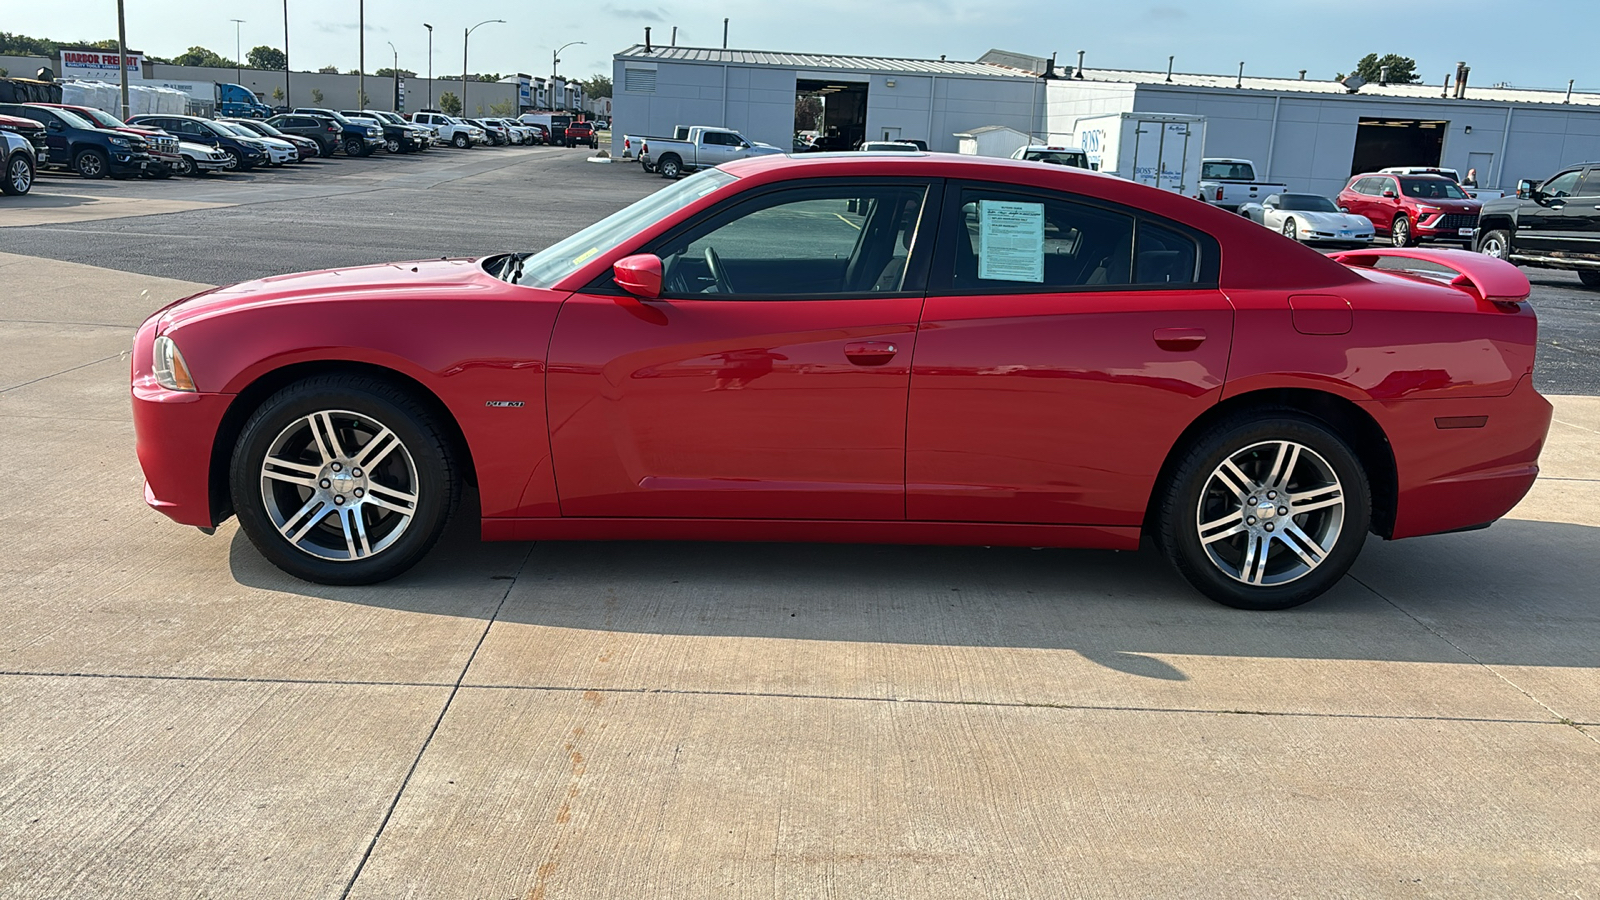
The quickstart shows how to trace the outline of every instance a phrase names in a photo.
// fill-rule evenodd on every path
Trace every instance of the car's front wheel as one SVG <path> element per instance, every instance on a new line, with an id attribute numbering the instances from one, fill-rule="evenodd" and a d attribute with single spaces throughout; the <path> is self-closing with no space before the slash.
<path id="1" fill-rule="evenodd" d="M 1391 241 L 1393 246 L 1399 248 L 1411 247 L 1414 243 L 1414 238 L 1410 219 L 1405 214 L 1395 217 L 1391 225 Z"/>
<path id="2" fill-rule="evenodd" d="M 452 139 L 452 145 L 459 149 L 467 149 L 470 145 L 470 140 L 468 136 L 458 132 Z"/>
<path id="3" fill-rule="evenodd" d="M 243 530 L 262 555 L 281 569 L 304 580 L 327 584 L 371 584 L 391 578 L 415 565 L 437 541 L 459 497 L 459 484 L 448 442 L 433 415 L 410 395 L 386 381 L 364 376 L 320 376 L 288 386 L 264 402 L 248 420 L 235 446 L 230 472 L 231 494 Z"/>
<path id="4" fill-rule="evenodd" d="M 1298 240 L 1297 227 L 1296 219 L 1289 218 L 1285 220 L 1282 231 L 1284 236 L 1292 240 Z"/>
<path id="5" fill-rule="evenodd" d="M 1495 229 L 1486 232 L 1480 237 L 1477 248 L 1479 252 L 1497 259 L 1505 260 L 1509 258 L 1511 246 L 1510 232 L 1502 229 Z"/>
<path id="6" fill-rule="evenodd" d="M 1241 609 L 1272 610 L 1293 607 L 1319 596 L 1343 577 L 1361 550 L 1370 522 L 1370 494 L 1365 471 L 1347 442 L 1321 421 L 1285 408 L 1240 415 L 1220 422 L 1194 443 L 1173 471 L 1159 510 L 1157 540 L 1170 560 L 1192 586 L 1221 604 Z"/>
<path id="7" fill-rule="evenodd" d="M 195 175 L 197 171 L 193 161 L 186 156 L 180 156 L 174 163 L 175 171 L 177 175 L 186 177 Z"/>
<path id="8" fill-rule="evenodd" d="M 83 177 L 90 179 L 98 179 L 106 177 L 109 171 L 109 163 L 107 157 L 102 151 L 95 149 L 87 149 L 78 153 L 74 160 L 74 170 Z"/>

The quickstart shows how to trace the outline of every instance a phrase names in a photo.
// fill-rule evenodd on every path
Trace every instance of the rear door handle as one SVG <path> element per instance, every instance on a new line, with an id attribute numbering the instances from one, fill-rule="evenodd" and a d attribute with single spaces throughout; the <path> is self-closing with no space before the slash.
<path id="1" fill-rule="evenodd" d="M 888 363 L 899 352 L 895 343 L 884 341 L 859 341 L 847 343 L 844 347 L 844 354 L 851 363 L 862 366 L 879 366 Z"/>
<path id="2" fill-rule="evenodd" d="M 1207 336 L 1205 330 L 1200 328 L 1193 328 L 1176 327 L 1154 329 L 1153 337 L 1157 345 L 1163 349 L 1170 351 L 1185 351 L 1195 349 L 1203 343 Z"/>

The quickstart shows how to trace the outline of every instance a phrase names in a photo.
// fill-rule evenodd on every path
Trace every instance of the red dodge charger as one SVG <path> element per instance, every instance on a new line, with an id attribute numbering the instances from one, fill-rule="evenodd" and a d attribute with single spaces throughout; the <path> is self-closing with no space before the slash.
<path id="1" fill-rule="evenodd" d="M 1526 279 L 1510 264 L 1457 250 L 1370 249 L 1327 256 L 1195 200 L 1095 173 L 1041 164 L 928 154 L 742 160 L 686 178 L 540 252 L 400 263 L 275 277 L 200 293 L 156 313 L 137 332 L 132 369 L 133 408 L 148 503 L 176 521 L 209 530 L 232 514 L 266 559 L 311 582 L 364 585 L 403 573 L 435 543 L 468 484 L 476 487 L 486 540 L 667 539 L 934 543 L 1135 549 L 1145 533 L 1201 593 L 1242 609 L 1282 609 L 1318 596 L 1347 572 L 1369 532 L 1390 539 L 1482 527 L 1508 512 L 1533 483 L 1552 408 L 1532 387 L 1536 326 Z"/>

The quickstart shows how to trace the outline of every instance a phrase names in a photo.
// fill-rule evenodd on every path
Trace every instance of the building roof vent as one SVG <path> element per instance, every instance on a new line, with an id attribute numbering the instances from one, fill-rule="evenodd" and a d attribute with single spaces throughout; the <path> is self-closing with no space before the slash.
<path id="1" fill-rule="evenodd" d="M 1357 93 L 1361 87 L 1367 83 L 1364 79 L 1357 75 L 1351 75 L 1338 82 L 1345 87 L 1349 93 Z"/>

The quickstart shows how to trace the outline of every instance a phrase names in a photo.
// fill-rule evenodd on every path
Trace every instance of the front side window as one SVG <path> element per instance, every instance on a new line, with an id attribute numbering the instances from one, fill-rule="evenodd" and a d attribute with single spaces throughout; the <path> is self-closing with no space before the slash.
<path id="1" fill-rule="evenodd" d="M 1575 192 L 1578 180 L 1581 174 L 1581 170 L 1574 170 L 1557 175 L 1540 188 L 1541 192 L 1551 197 L 1557 198 L 1571 196 Z"/>
<path id="2" fill-rule="evenodd" d="M 664 261 L 665 291 L 670 296 L 727 295 L 773 297 L 811 297 L 825 295 L 888 293 L 905 289 L 906 271 L 927 192 L 925 184 L 835 184 L 776 191 L 742 204 L 661 243 L 657 251 Z"/>

